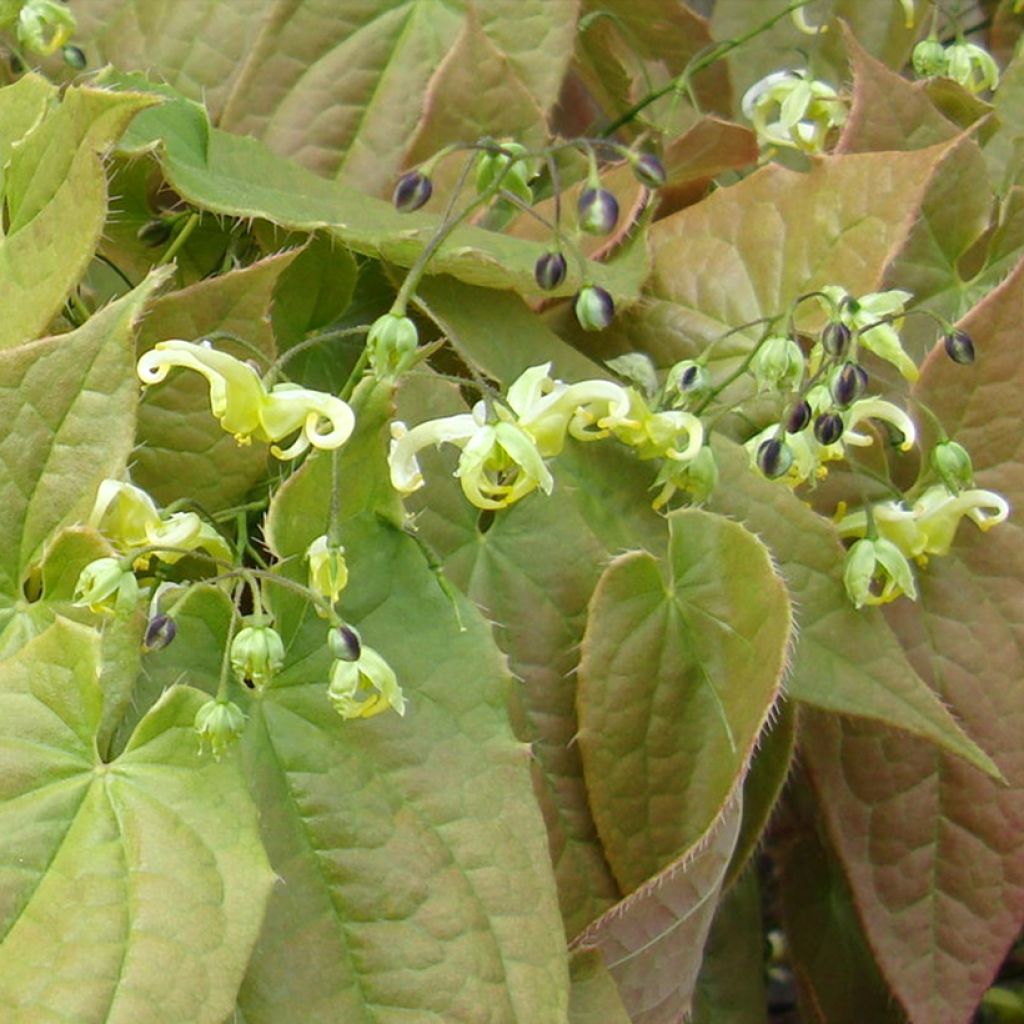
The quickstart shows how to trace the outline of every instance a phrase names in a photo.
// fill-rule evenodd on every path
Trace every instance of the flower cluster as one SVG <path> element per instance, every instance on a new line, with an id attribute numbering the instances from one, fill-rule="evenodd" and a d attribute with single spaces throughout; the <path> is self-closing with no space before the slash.
<path id="1" fill-rule="evenodd" d="M 1000 74 L 998 66 L 989 52 L 976 44 L 961 40 L 944 47 L 938 39 L 932 36 L 918 43 L 912 54 L 912 63 L 915 73 L 921 78 L 941 76 L 951 79 L 974 95 L 998 88 Z"/>
<path id="2" fill-rule="evenodd" d="M 742 97 L 741 107 L 744 116 L 752 122 L 761 145 L 795 148 L 807 153 L 821 153 L 825 148 L 830 133 L 844 124 L 847 116 L 847 103 L 832 86 L 824 82 L 810 78 L 807 72 L 799 70 L 786 70 L 773 73 L 753 85 Z"/>
<path id="3" fill-rule="evenodd" d="M 174 367 L 188 368 L 202 374 L 209 383 L 211 410 L 223 428 L 244 444 L 253 439 L 271 442 L 271 452 L 281 460 L 295 459 L 311 447 L 327 450 L 337 448 L 349 438 L 354 427 L 354 414 L 347 404 L 335 396 L 285 383 L 275 385 L 268 392 L 257 372 L 250 365 L 208 345 L 173 339 L 156 344 L 138 360 L 138 375 L 146 385 L 160 384 Z M 282 449 L 275 444 L 298 432 L 298 436 L 288 448 Z"/>

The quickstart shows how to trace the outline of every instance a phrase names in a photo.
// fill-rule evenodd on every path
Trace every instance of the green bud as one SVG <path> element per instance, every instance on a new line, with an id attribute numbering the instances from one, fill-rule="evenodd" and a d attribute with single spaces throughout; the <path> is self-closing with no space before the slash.
<path id="1" fill-rule="evenodd" d="M 230 659 L 232 667 L 238 679 L 259 689 L 263 689 L 270 681 L 283 664 L 284 658 L 284 645 L 280 636 L 271 626 L 256 624 L 243 627 L 233 638 L 230 649 Z"/>
<path id="2" fill-rule="evenodd" d="M 539 257 L 534 267 L 534 277 L 539 287 L 545 290 L 551 290 L 558 287 L 565 279 L 567 272 L 567 265 L 565 257 L 560 252 L 548 252 Z"/>
<path id="3" fill-rule="evenodd" d="M 528 204 L 532 204 L 534 199 L 529 182 L 533 175 L 529 161 L 523 158 L 528 157 L 528 150 L 522 145 L 515 142 L 507 141 L 499 144 L 501 149 L 489 150 L 481 153 L 477 163 L 476 188 L 478 193 L 483 193 L 491 189 L 502 174 L 500 188 L 509 192 Z"/>
<path id="4" fill-rule="evenodd" d="M 931 464 L 949 491 L 957 495 L 961 490 L 973 487 L 973 465 L 969 454 L 963 446 L 954 441 L 945 441 L 936 445 L 931 452 Z"/>
<path id="5" fill-rule="evenodd" d="M 232 702 L 210 700 L 203 704 L 197 712 L 194 721 L 194 728 L 200 740 L 200 753 L 207 747 L 218 762 L 243 733 L 245 726 L 245 715 L 237 705 Z"/>
<path id="6" fill-rule="evenodd" d="M 577 295 L 575 302 L 575 313 L 580 326 L 585 330 L 590 331 L 601 330 L 609 326 L 614 316 L 614 303 L 611 296 L 605 289 L 595 285 L 586 285 Z"/>
<path id="7" fill-rule="evenodd" d="M 652 153 L 636 154 L 631 154 L 629 158 L 635 177 L 644 185 L 651 190 L 655 190 L 664 186 L 667 179 L 666 170 L 660 159 Z"/>
<path id="8" fill-rule="evenodd" d="M 588 233 L 598 235 L 608 234 L 614 228 L 619 216 L 618 202 L 612 193 L 602 188 L 586 188 L 580 193 L 577 210 L 579 225 L 582 230 Z"/>
<path id="9" fill-rule="evenodd" d="M 420 172 L 415 170 L 406 173 L 399 179 L 392 196 L 393 205 L 401 212 L 412 212 L 418 210 L 428 202 L 432 194 L 432 184 L 429 178 Z"/>
<path id="10" fill-rule="evenodd" d="M 361 640 L 356 630 L 348 625 L 343 625 L 331 628 L 328 634 L 328 646 L 332 656 L 340 661 L 349 662 L 354 662 L 359 660 L 362 650 Z"/>
<path id="11" fill-rule="evenodd" d="M 920 41 L 914 48 L 912 55 L 912 64 L 915 74 L 920 78 L 926 78 L 935 77 L 943 74 L 946 66 L 946 54 L 945 49 L 940 41 L 934 38 L 929 38 Z"/>
<path id="12" fill-rule="evenodd" d="M 62 56 L 64 61 L 68 66 L 77 70 L 83 70 L 87 65 L 87 61 L 85 53 L 80 47 L 73 45 L 65 45 L 62 50 Z"/>
<path id="13" fill-rule="evenodd" d="M 947 354 L 951 360 L 960 365 L 971 365 L 975 359 L 975 350 L 973 341 L 966 333 L 960 330 L 954 330 L 944 337 L 944 346 Z"/>
<path id="14" fill-rule="evenodd" d="M 370 365 L 379 379 L 387 380 L 394 379 L 407 367 L 418 346 L 418 331 L 413 321 L 409 317 L 388 313 L 376 320 L 370 329 L 367 339 Z"/>
<path id="15" fill-rule="evenodd" d="M 121 615 L 128 615 L 135 608 L 139 594 L 138 583 L 132 571 L 125 568 L 120 558 L 105 557 L 93 561 L 84 567 L 77 580 L 73 596 L 73 604 L 80 607 L 87 606 L 94 612 L 115 612 Z"/>
<path id="16" fill-rule="evenodd" d="M 701 503 L 706 501 L 711 495 L 717 486 L 719 478 L 719 472 L 714 455 L 710 447 L 705 444 L 693 460 L 686 465 L 682 488 L 692 495 L 694 501 Z"/>
<path id="17" fill-rule="evenodd" d="M 147 653 L 167 647 L 176 638 L 177 628 L 174 619 L 165 614 L 156 614 L 147 624 L 143 640 L 143 648 Z"/>
<path id="18" fill-rule="evenodd" d="M 788 471 L 793 462 L 793 455 L 788 445 L 776 438 L 769 438 L 761 443 L 756 454 L 756 464 L 766 478 L 773 479 L 780 477 Z"/>
<path id="19" fill-rule="evenodd" d="M 682 394 L 692 397 L 699 397 L 707 393 L 711 385 L 710 375 L 703 364 L 694 360 L 683 360 L 671 366 L 666 379 L 666 392 L 677 390 Z"/>
<path id="20" fill-rule="evenodd" d="M 751 361 L 750 370 L 754 377 L 759 391 L 791 391 L 799 387 L 804 375 L 805 361 L 801 348 L 795 341 L 786 337 L 772 337 L 765 340 L 758 348 Z"/>

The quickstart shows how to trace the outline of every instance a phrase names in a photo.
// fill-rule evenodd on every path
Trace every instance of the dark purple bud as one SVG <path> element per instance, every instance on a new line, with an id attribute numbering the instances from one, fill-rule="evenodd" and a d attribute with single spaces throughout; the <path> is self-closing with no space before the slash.
<path id="1" fill-rule="evenodd" d="M 613 195 L 606 190 L 598 188 L 586 188 L 580 195 L 578 203 L 578 218 L 581 229 L 588 233 L 597 235 L 608 234 L 614 227 L 619 217 L 619 209 L 617 201 Z"/>
<path id="2" fill-rule="evenodd" d="M 666 170 L 660 159 L 652 153 L 645 153 L 632 160 L 632 167 L 634 174 L 639 181 L 648 188 L 654 190 L 665 185 L 667 178 Z"/>
<path id="3" fill-rule="evenodd" d="M 770 438 L 761 443 L 757 451 L 756 460 L 758 467 L 767 479 L 774 479 L 786 473 L 792 464 L 793 458 L 792 452 L 784 442 L 775 438 Z"/>
<path id="4" fill-rule="evenodd" d="M 588 331 L 601 330 L 609 326 L 614 317 L 614 303 L 612 297 L 605 289 L 595 285 L 587 285 L 578 294 L 575 301 L 575 311 L 578 322 L 583 329 Z"/>
<path id="5" fill-rule="evenodd" d="M 834 374 L 831 385 L 831 392 L 834 402 L 841 408 L 845 408 L 862 395 L 866 389 L 868 381 L 867 372 L 857 364 L 851 362 L 847 362 Z"/>
<path id="6" fill-rule="evenodd" d="M 168 646 L 174 639 L 177 633 L 177 627 L 174 619 L 165 614 L 156 614 L 147 624 L 143 640 L 143 648 L 148 652 L 162 649 Z"/>
<path id="7" fill-rule="evenodd" d="M 830 445 L 838 441 L 842 436 L 844 429 L 842 417 L 837 413 L 826 413 L 817 417 L 814 424 L 814 434 L 819 443 L 823 445 Z"/>
<path id="8" fill-rule="evenodd" d="M 535 279 L 539 287 L 545 290 L 551 290 L 558 287 L 565 279 L 567 271 L 567 263 L 565 257 L 560 252 L 548 252 L 541 256 L 536 262 L 534 270 Z"/>
<path id="9" fill-rule="evenodd" d="M 975 348 L 972 340 L 964 331 L 955 330 L 944 337 L 945 350 L 950 359 L 961 365 L 971 365 L 975 359 Z"/>
<path id="10" fill-rule="evenodd" d="M 829 322 L 822 331 L 821 340 L 823 348 L 828 355 L 834 358 L 839 358 L 844 355 L 849 345 L 851 337 L 851 331 L 846 325 L 840 322 Z"/>
<path id="11" fill-rule="evenodd" d="M 788 411 L 785 420 L 785 431 L 793 434 L 801 432 L 809 425 L 812 415 L 812 410 L 808 401 L 801 399 L 792 405 Z"/>
<path id="12" fill-rule="evenodd" d="M 432 184 L 429 178 L 416 170 L 405 173 L 399 180 L 395 188 L 392 199 L 394 205 L 400 212 L 412 212 L 419 209 L 427 203 L 432 194 Z"/>
<path id="13" fill-rule="evenodd" d="M 336 628 L 331 629 L 328 639 L 328 645 L 332 655 L 339 660 L 349 662 L 358 661 L 361 655 L 361 641 L 357 632 L 349 626 L 343 625 Z"/>
<path id="14" fill-rule="evenodd" d="M 62 50 L 62 56 L 64 61 L 68 66 L 77 70 L 81 70 L 85 68 L 87 64 L 87 60 L 84 52 L 80 47 L 73 45 L 65 45 Z"/>
<path id="15" fill-rule="evenodd" d="M 137 230 L 137 238 L 148 247 L 157 247 L 166 243 L 172 234 L 173 228 L 171 221 L 160 219 L 152 219 Z"/>

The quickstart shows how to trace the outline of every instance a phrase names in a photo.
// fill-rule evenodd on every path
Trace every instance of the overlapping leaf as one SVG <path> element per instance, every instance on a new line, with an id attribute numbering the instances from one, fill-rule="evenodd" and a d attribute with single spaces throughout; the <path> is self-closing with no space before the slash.
<path id="1" fill-rule="evenodd" d="M 1024 789 L 1018 753 L 1024 718 L 1019 679 L 1023 643 L 1019 580 L 1023 572 L 1019 511 L 1009 521 L 983 537 L 969 523 L 962 526 L 950 556 L 932 561 L 920 574 L 921 601 L 895 610 L 891 620 L 914 666 L 998 763 L 1009 785 L 1002 785 L 930 748 L 870 724 L 820 720 L 807 733 L 808 764 L 870 940 L 891 986 L 915 1023 L 958 1024 L 968 1019 L 1024 919 L 1024 844 L 1019 823 L 1024 815 Z M 1024 432 L 1013 410 L 1024 379 L 1017 353 L 1024 270 L 1024 264 L 971 313 L 962 326 L 976 338 L 978 361 L 971 369 L 953 365 L 938 349 L 926 365 L 918 391 L 947 427 L 975 456 L 979 484 L 998 488 L 1018 510 L 1024 502 Z"/>
<path id="2" fill-rule="evenodd" d="M 123 755 L 108 765 L 98 759 L 95 746 L 102 702 L 98 634 L 75 624 L 57 623 L 0 668 L 0 757 L 5 767 L 0 785 L 0 1007 L 10 1024 L 28 1024 L 57 1018 L 77 1024 L 134 1024 L 140 1020 L 220 1024 L 230 1010 L 262 918 L 266 898 L 274 880 L 259 842 L 255 812 L 236 765 L 199 757 L 191 722 L 204 696 L 186 687 L 169 691 L 146 715 Z"/>

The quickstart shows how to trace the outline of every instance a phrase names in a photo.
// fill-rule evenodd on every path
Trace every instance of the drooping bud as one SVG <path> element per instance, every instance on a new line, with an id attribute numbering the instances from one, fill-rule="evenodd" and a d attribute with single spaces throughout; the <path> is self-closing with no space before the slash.
<path id="1" fill-rule="evenodd" d="M 813 413 L 809 402 L 805 399 L 800 399 L 791 406 L 785 415 L 785 429 L 787 433 L 795 434 L 804 430 L 810 423 Z"/>
<path id="2" fill-rule="evenodd" d="M 926 78 L 935 77 L 943 74 L 946 66 L 946 56 L 945 49 L 940 41 L 935 38 L 927 38 L 917 43 L 912 53 L 912 64 L 915 74 L 920 78 Z"/>
<path id="3" fill-rule="evenodd" d="M 951 493 L 958 494 L 962 489 L 973 487 L 973 465 L 969 454 L 964 447 L 955 441 L 947 440 L 936 445 L 931 454 L 931 462 L 938 475 Z"/>
<path id="4" fill-rule="evenodd" d="M 836 443 L 842 436 L 844 429 L 844 424 L 841 416 L 836 412 L 820 414 L 814 422 L 814 434 L 819 443 L 826 446 Z"/>
<path id="5" fill-rule="evenodd" d="M 800 346 L 789 337 L 769 337 L 760 344 L 750 363 L 750 371 L 754 377 L 759 391 L 789 391 L 797 388 L 802 380 L 805 367 L 805 360 Z"/>
<path id="6" fill-rule="evenodd" d="M 331 543 L 326 535 L 321 535 L 312 542 L 307 549 L 305 557 L 308 561 L 308 580 L 310 589 L 328 600 L 333 604 L 347 584 L 349 575 L 343 546 Z"/>
<path id="7" fill-rule="evenodd" d="M 674 390 L 691 397 L 700 395 L 707 391 L 711 382 L 709 373 L 703 364 L 695 360 L 683 360 L 671 366 L 666 379 L 666 393 L 670 393 Z"/>
<path id="8" fill-rule="evenodd" d="M 197 712 L 194 721 L 194 728 L 200 740 L 200 753 L 207 747 L 218 762 L 244 732 L 246 716 L 236 704 L 227 701 L 211 700 L 202 705 Z"/>
<path id="9" fill-rule="evenodd" d="M 534 276 L 539 288 L 546 290 L 551 290 L 558 287 L 565 279 L 567 272 L 567 263 L 565 257 L 559 252 L 547 252 L 537 259 L 534 270 Z"/>
<path id="10" fill-rule="evenodd" d="M 833 375 L 830 388 L 832 397 L 836 405 L 841 408 L 846 408 L 862 395 L 866 390 L 868 382 L 867 372 L 858 364 L 846 361 Z"/>
<path id="11" fill-rule="evenodd" d="M 164 244 L 168 241 L 173 231 L 173 226 L 170 221 L 157 218 L 147 222 L 138 229 L 136 236 L 144 245 L 155 248 Z"/>
<path id="12" fill-rule="evenodd" d="M 574 308 L 578 322 L 583 329 L 589 331 L 602 330 L 609 326 L 614 317 L 614 303 L 610 294 L 604 289 L 596 285 L 588 285 L 583 287 L 577 295 Z"/>
<path id="13" fill-rule="evenodd" d="M 405 369 L 418 345 L 418 332 L 414 323 L 410 318 L 392 313 L 387 313 L 377 319 L 369 330 L 366 343 L 368 348 L 370 365 L 379 379 L 392 379 Z"/>
<path id="14" fill-rule="evenodd" d="M 77 70 L 83 70 L 87 65 L 87 60 L 84 52 L 80 47 L 73 45 L 65 45 L 62 50 L 62 56 L 66 65 Z"/>
<path id="15" fill-rule="evenodd" d="M 776 438 L 768 438 L 758 448 L 756 458 L 757 466 L 767 479 L 774 479 L 786 473 L 792 464 L 793 460 L 793 455 L 788 445 Z"/>
<path id="16" fill-rule="evenodd" d="M 639 155 L 631 154 L 630 159 L 632 169 L 635 176 L 643 185 L 652 190 L 660 188 L 666 183 L 667 177 L 665 168 L 661 160 L 652 153 L 644 153 Z"/>
<path id="17" fill-rule="evenodd" d="M 948 334 L 943 339 L 946 352 L 950 359 L 961 365 L 971 365 L 975 359 L 975 349 L 972 339 L 964 332 L 960 330 L 954 330 Z"/>
<path id="18" fill-rule="evenodd" d="M 258 689 L 262 689 L 269 683 L 284 662 L 284 646 L 280 635 L 270 626 L 259 624 L 245 626 L 237 633 L 231 643 L 230 654 L 231 665 L 240 681 L 250 683 Z"/>
<path id="19" fill-rule="evenodd" d="M 392 200 L 395 207 L 402 212 L 412 212 L 418 210 L 428 202 L 432 194 L 432 184 L 430 179 L 419 171 L 413 170 L 403 175 L 399 180 L 394 190 Z"/>
<path id="20" fill-rule="evenodd" d="M 161 613 L 152 617 L 147 624 L 143 640 L 143 649 L 148 652 L 162 649 L 166 647 L 176 638 L 177 628 L 175 621 L 171 616 Z"/>
<path id="21" fill-rule="evenodd" d="M 851 339 L 851 332 L 849 327 L 841 322 L 829 322 L 822 331 L 821 340 L 822 346 L 827 355 L 837 359 L 842 357 L 846 352 Z"/>
<path id="22" fill-rule="evenodd" d="M 347 625 L 330 628 L 328 636 L 328 647 L 333 657 L 341 661 L 350 662 L 358 661 L 361 655 L 362 649 L 361 639 L 355 629 Z"/>
<path id="23" fill-rule="evenodd" d="M 586 188 L 580 194 L 577 207 L 579 225 L 587 234 L 604 235 L 612 231 L 619 217 L 619 205 L 613 194 L 603 188 Z"/>

